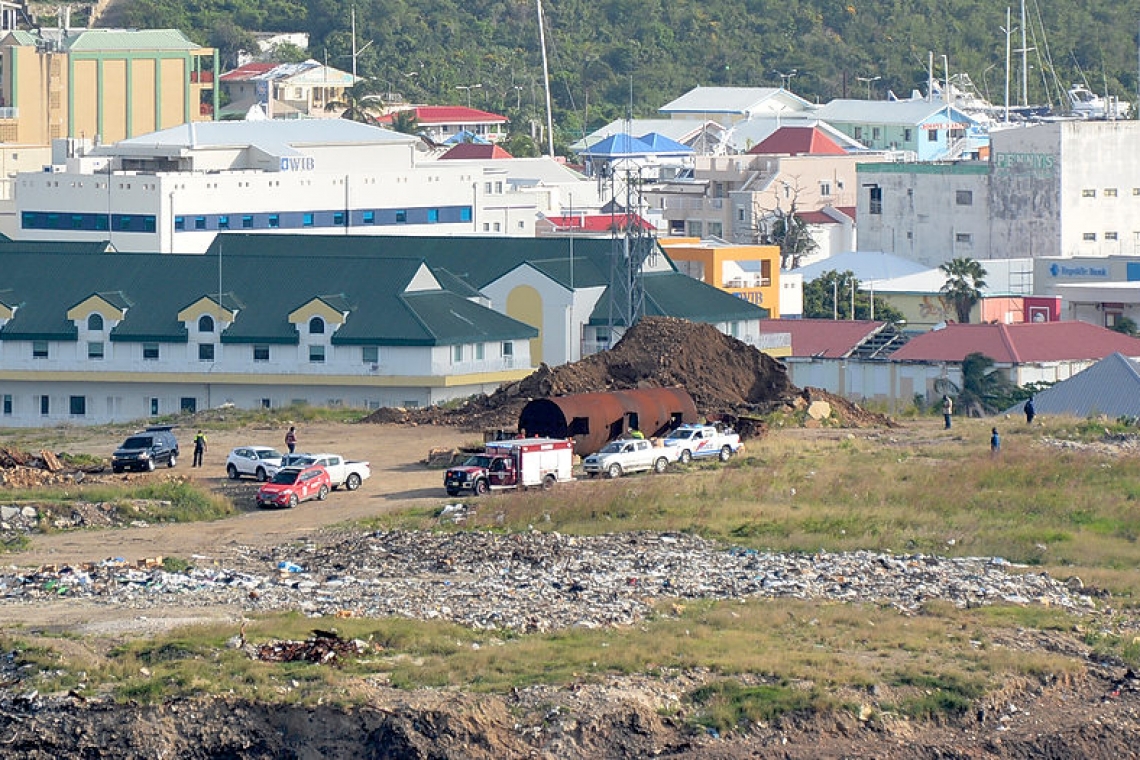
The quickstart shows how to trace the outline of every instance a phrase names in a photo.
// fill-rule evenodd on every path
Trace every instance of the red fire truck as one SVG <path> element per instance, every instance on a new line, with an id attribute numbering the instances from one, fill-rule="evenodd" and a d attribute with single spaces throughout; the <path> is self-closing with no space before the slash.
<path id="1" fill-rule="evenodd" d="M 449 495 L 456 496 L 466 489 L 477 495 L 493 490 L 519 489 L 532 487 L 551 488 L 557 483 L 572 480 L 573 441 L 547 438 L 530 438 L 489 442 L 484 453 L 471 456 L 461 465 L 449 468 L 445 473 L 444 484 Z"/>

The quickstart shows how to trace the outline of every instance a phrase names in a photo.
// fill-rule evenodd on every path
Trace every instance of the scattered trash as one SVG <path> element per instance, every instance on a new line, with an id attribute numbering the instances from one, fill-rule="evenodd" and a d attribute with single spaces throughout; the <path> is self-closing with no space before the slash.
<path id="1" fill-rule="evenodd" d="M 302 661 L 323 664 L 337 665 L 340 657 L 360 655 L 366 652 L 368 648 L 367 643 L 358 639 L 348 640 L 342 638 L 334 631 L 314 629 L 310 638 L 304 641 L 278 641 L 256 646 L 253 655 L 254 659 L 269 662 L 295 662 Z"/>

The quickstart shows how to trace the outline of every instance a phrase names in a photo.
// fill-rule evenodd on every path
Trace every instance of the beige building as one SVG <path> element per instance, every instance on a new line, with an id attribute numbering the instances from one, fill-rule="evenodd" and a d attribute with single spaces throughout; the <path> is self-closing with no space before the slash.
<path id="1" fill-rule="evenodd" d="M 0 142 L 47 146 L 53 138 L 83 137 L 108 143 L 193 121 L 212 121 L 218 105 L 217 88 L 218 62 L 215 50 L 198 46 L 176 30 L 47 29 L 38 32 L 12 31 L 0 38 Z"/>

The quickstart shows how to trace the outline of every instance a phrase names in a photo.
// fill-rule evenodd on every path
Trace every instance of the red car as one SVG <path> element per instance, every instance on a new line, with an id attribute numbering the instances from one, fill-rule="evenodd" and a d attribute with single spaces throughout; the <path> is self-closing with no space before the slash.
<path id="1" fill-rule="evenodd" d="M 331 489 L 331 482 L 328 472 L 324 467 L 315 465 L 306 467 L 289 467 L 279 470 L 273 478 L 261 486 L 257 493 L 256 499 L 258 507 L 294 507 L 301 502 L 313 499 L 322 500 L 326 499 Z"/>

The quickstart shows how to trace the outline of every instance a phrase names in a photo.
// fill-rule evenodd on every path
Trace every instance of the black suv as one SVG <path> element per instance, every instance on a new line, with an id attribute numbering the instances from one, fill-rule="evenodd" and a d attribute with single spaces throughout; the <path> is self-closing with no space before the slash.
<path id="1" fill-rule="evenodd" d="M 112 469 L 115 474 L 128 470 L 153 471 L 158 464 L 164 463 L 171 468 L 176 466 L 179 448 L 171 425 L 149 426 L 142 432 L 129 436 L 114 453 L 112 459 Z"/>

